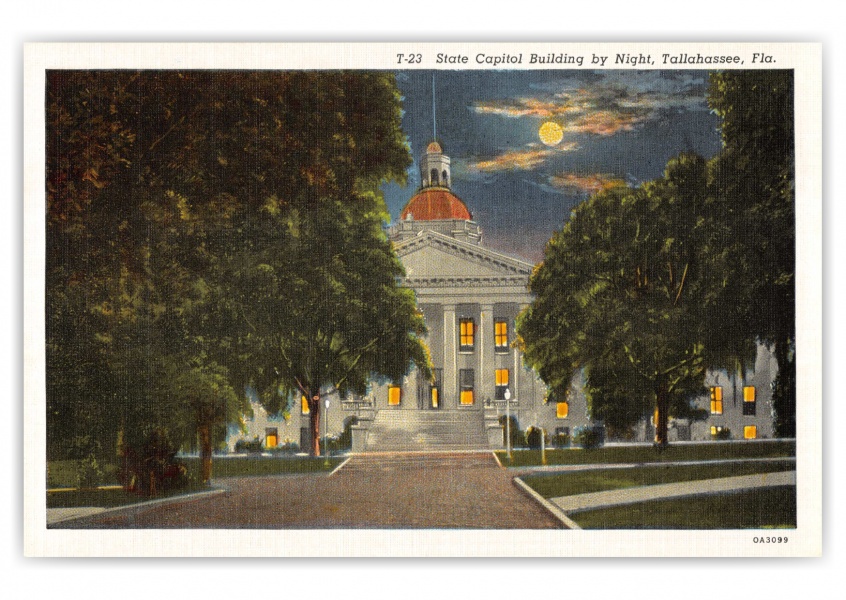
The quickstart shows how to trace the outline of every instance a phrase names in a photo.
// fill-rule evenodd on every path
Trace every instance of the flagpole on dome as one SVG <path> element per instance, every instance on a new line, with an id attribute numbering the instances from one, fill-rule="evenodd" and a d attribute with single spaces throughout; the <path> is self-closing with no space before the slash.
<path id="1" fill-rule="evenodd" d="M 432 78 L 432 93 L 433 115 L 433 141 L 437 141 L 436 124 L 436 108 L 435 85 L 435 74 L 433 71 Z"/>

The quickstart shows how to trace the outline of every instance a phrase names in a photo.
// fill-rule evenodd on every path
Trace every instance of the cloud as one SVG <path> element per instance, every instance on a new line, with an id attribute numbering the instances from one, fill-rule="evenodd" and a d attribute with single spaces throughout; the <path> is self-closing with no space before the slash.
<path id="1" fill-rule="evenodd" d="M 493 158 L 469 163 L 467 167 L 469 171 L 494 172 L 509 170 L 533 170 L 557 153 L 575 150 L 578 146 L 574 141 L 560 144 L 553 148 L 536 149 L 536 144 L 529 145 L 529 149 L 507 151 Z"/>
<path id="2" fill-rule="evenodd" d="M 631 131 L 639 124 L 647 120 L 645 116 L 632 112 L 626 112 L 610 110 L 600 110 L 585 115 L 563 126 L 564 132 L 608 136 L 613 135 L 621 131 Z"/>
<path id="3" fill-rule="evenodd" d="M 588 174 L 562 173 L 562 174 L 551 176 L 548 180 L 550 185 L 554 188 L 561 191 L 573 191 L 591 194 L 616 187 L 624 186 L 628 184 L 624 179 L 610 174 L 602 173 Z"/>
<path id="4" fill-rule="evenodd" d="M 645 123 L 659 119 L 664 110 L 707 110 L 704 94 L 704 77 L 686 73 L 678 74 L 657 72 L 608 71 L 566 78 L 533 87 L 535 94 L 529 96 L 479 101 L 470 107 L 477 114 L 495 115 L 508 118 L 531 118 L 541 120 L 554 120 L 567 132 L 586 135 L 610 136 L 620 132 L 631 131 Z"/>
<path id="5" fill-rule="evenodd" d="M 532 98 L 513 98 L 478 102 L 470 108 L 475 112 L 481 114 L 489 114 L 512 118 L 527 117 L 548 118 L 582 112 L 585 108 L 574 103 L 563 103 L 553 98 L 548 99 Z"/>

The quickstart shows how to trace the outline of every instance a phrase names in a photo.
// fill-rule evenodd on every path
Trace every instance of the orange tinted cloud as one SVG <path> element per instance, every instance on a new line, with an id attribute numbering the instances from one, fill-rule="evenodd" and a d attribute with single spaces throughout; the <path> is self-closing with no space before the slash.
<path id="1" fill-rule="evenodd" d="M 567 189 L 592 194 L 612 188 L 626 185 L 626 181 L 616 176 L 601 173 L 584 175 L 572 173 L 560 174 L 549 178 L 549 182 L 553 187 L 561 189 Z"/>
<path id="2" fill-rule="evenodd" d="M 645 121 L 645 116 L 639 116 L 633 113 L 607 110 L 595 111 L 564 125 L 564 131 L 578 133 L 586 133 L 603 136 L 608 136 L 623 131 L 632 131 L 636 125 Z"/>
<path id="3" fill-rule="evenodd" d="M 558 99 L 547 100 L 536 98 L 516 98 L 505 100 L 497 100 L 486 102 L 479 102 L 472 107 L 474 111 L 481 114 L 490 114 L 513 118 L 526 117 L 548 118 L 581 112 L 583 110 L 581 106 Z"/>
<path id="4" fill-rule="evenodd" d="M 578 147 L 574 141 L 568 143 L 560 144 L 554 148 L 510 151 L 488 160 L 468 164 L 469 170 L 488 172 L 508 170 L 533 170 L 559 151 L 569 151 Z"/>

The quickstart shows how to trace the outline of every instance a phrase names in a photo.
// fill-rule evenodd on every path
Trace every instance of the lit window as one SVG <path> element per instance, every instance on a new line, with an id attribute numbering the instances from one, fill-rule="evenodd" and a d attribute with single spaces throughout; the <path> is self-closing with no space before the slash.
<path id="1" fill-rule="evenodd" d="M 472 405 L 474 402 L 474 371 L 471 369 L 459 369 L 459 380 L 460 394 L 459 399 L 461 405 Z"/>
<path id="2" fill-rule="evenodd" d="M 561 402 L 556 402 L 556 417 L 559 419 L 567 419 L 569 412 L 569 403 L 565 401 Z"/>
<path id="3" fill-rule="evenodd" d="M 744 439 L 757 439 L 757 427 L 754 425 L 749 425 L 744 427 Z"/>
<path id="4" fill-rule="evenodd" d="M 510 374 L 508 369 L 496 369 L 495 374 L 495 398 L 498 400 L 505 400 L 505 392 L 508 388 L 509 384 L 509 378 Z"/>
<path id="5" fill-rule="evenodd" d="M 307 398 L 304 396 L 302 396 L 301 401 L 301 414 L 306 415 L 310 414 L 310 407 Z"/>
<path id="6" fill-rule="evenodd" d="M 400 404 L 401 398 L 401 387 L 393 385 L 390 385 L 388 391 L 388 405 L 392 406 L 396 406 Z"/>
<path id="7" fill-rule="evenodd" d="M 747 386 L 743 388 L 743 396 L 744 400 L 743 407 L 743 414 L 747 416 L 754 416 L 756 413 L 756 391 L 754 386 Z"/>
<path id="8" fill-rule="evenodd" d="M 277 428 L 266 428 L 266 437 L 265 442 L 267 448 L 273 448 L 277 447 L 278 443 L 278 432 Z"/>
<path id="9" fill-rule="evenodd" d="M 710 410 L 711 414 L 715 415 L 719 415 L 723 414 L 723 406 L 722 387 L 710 387 Z"/>
<path id="10" fill-rule="evenodd" d="M 430 408 L 436 409 L 440 407 L 440 397 L 442 381 L 442 369 L 437 368 L 433 370 L 434 372 L 434 380 L 430 388 Z"/>
<path id="11" fill-rule="evenodd" d="M 508 351 L 508 327 L 506 321 L 495 321 L 495 349 L 498 351 Z"/>
<path id="12" fill-rule="evenodd" d="M 473 350 L 475 341 L 475 322 L 471 319 L 461 319 L 459 324 L 460 328 L 460 351 L 468 351 Z"/>

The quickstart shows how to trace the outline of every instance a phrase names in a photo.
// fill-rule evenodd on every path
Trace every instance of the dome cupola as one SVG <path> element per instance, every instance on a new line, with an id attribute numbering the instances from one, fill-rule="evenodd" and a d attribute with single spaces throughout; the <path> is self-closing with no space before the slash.
<path id="1" fill-rule="evenodd" d="M 421 159 L 421 180 L 423 188 L 432 187 L 440 187 L 449 188 L 451 183 L 450 164 L 450 158 L 444 154 L 441 145 L 436 141 L 432 141 L 428 146 L 424 155 Z"/>

